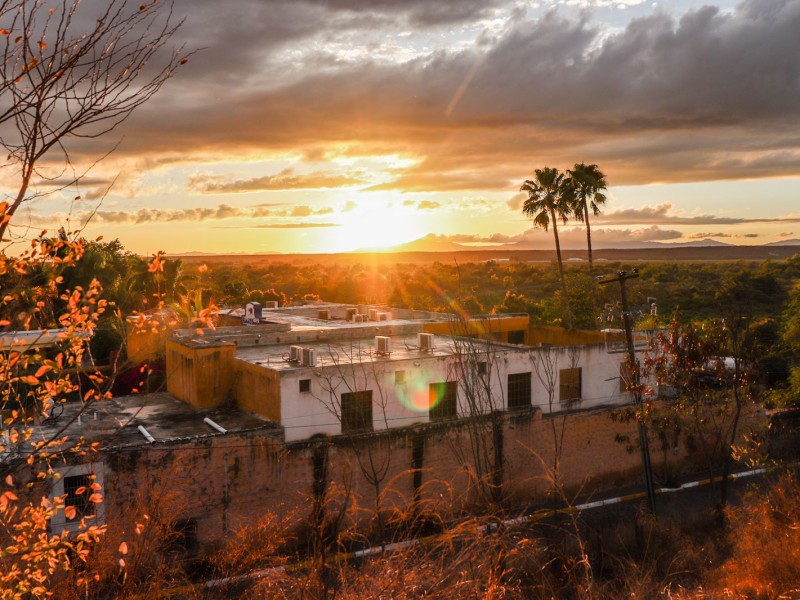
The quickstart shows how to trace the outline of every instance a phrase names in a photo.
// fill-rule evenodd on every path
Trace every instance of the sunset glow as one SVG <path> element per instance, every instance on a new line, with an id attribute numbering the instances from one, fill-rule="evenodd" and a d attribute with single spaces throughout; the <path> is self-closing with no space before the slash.
<path id="1" fill-rule="evenodd" d="M 49 198 L 24 207 L 15 234 L 61 226 L 69 217 L 72 227 L 114 238 L 135 252 L 334 252 L 395 246 L 429 236 L 440 247 L 551 248 L 550 236 L 521 216 L 520 184 L 540 164 L 566 169 L 581 161 L 599 164 L 608 178 L 608 201 L 595 223 L 597 248 L 707 240 L 736 244 L 765 244 L 800 238 L 796 201 L 800 191 L 800 147 L 797 143 L 796 27 L 800 19 L 794 0 L 717 0 L 707 8 L 694 0 L 606 2 L 602 0 L 470 3 L 383 2 L 357 9 L 324 0 L 307 3 L 237 1 L 236 18 L 219 2 L 176 0 L 175 13 L 187 18 L 177 41 L 202 50 L 190 58 L 156 96 L 108 138 L 72 140 L 70 148 L 75 173 L 86 173 L 79 183 L 58 188 L 68 175 L 44 171 L 35 186 Z M 583 227 L 573 222 L 564 226 L 564 247 L 583 247 Z M 119 141 L 118 149 L 98 164 L 93 163 Z"/>

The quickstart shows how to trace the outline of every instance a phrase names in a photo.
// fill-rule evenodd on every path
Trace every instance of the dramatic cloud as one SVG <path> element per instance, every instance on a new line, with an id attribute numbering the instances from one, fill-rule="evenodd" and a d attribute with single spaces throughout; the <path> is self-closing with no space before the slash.
<path id="1" fill-rule="evenodd" d="M 724 179 L 794 174 L 800 171 L 800 72 L 795 65 L 800 49 L 800 4 L 795 0 L 746 0 L 731 12 L 708 6 L 689 11 L 677 21 L 664 11 L 632 20 L 625 29 L 611 35 L 587 14 L 573 18 L 551 10 L 529 21 L 512 15 L 505 3 L 506 27 L 461 47 L 433 46 L 426 53 L 408 44 L 407 61 L 377 61 L 372 41 L 395 18 L 432 26 L 454 20 L 477 25 L 488 9 L 485 2 L 365 2 L 350 0 L 346 4 L 321 1 L 294 5 L 278 2 L 268 14 L 254 2 L 244 2 L 234 18 L 224 6 L 205 2 L 187 26 L 202 21 L 205 51 L 192 61 L 207 79 L 180 81 L 192 101 L 165 106 L 160 100 L 139 114 L 125 144 L 134 152 L 225 149 L 317 152 L 326 145 L 345 142 L 363 152 L 389 146 L 422 158 L 421 162 L 375 188 L 420 191 L 514 188 L 532 165 L 546 162 L 564 167 L 585 156 L 604 166 L 612 183 Z M 265 84 L 257 79 L 257 67 L 226 89 L 217 105 L 199 101 L 218 73 L 223 81 L 247 65 L 266 64 L 270 74 L 285 66 L 284 73 Z M 335 43 L 324 35 L 336 28 L 354 44 L 333 62 L 320 61 L 305 42 L 313 38 Z M 268 179 L 230 183 L 231 191 L 272 188 L 275 182 Z M 293 51 L 284 57 L 280 44 Z M 340 185 L 354 182 L 345 176 Z"/>
<path id="2" fill-rule="evenodd" d="M 416 208 L 418 210 L 434 210 L 440 208 L 441 204 L 438 202 L 427 200 L 417 201 L 404 201 L 403 206 Z"/>
<path id="3" fill-rule="evenodd" d="M 536 249 L 553 250 L 553 237 L 551 232 L 536 228 L 530 228 L 521 234 L 515 236 L 496 233 L 488 236 L 482 236 L 469 234 L 441 235 L 429 235 L 425 239 L 440 246 L 447 242 L 469 246 L 509 245 L 513 249 Z M 639 229 L 612 229 L 598 228 L 592 232 L 593 248 L 614 248 L 630 246 L 642 246 L 654 242 L 672 241 L 681 239 L 683 235 L 680 231 L 662 229 L 656 226 Z M 582 249 L 586 247 L 586 237 L 585 230 L 581 228 L 567 228 L 560 232 L 560 242 L 564 249 Z"/>
<path id="4" fill-rule="evenodd" d="M 126 184 L 112 189 L 110 201 L 135 198 L 158 209 L 97 212 L 96 221 L 112 223 L 195 222 L 234 218 L 301 219 L 358 209 L 369 191 L 407 192 L 431 224 L 462 209 L 475 218 L 507 219 L 497 230 L 510 230 L 508 211 L 519 214 L 525 196 L 518 193 L 520 183 L 542 165 L 568 168 L 580 160 L 600 164 L 613 188 L 624 185 L 799 177 L 800 171 L 800 0 L 708 0 L 719 7 L 684 1 L 678 5 L 640 0 L 440 0 L 269 0 L 237 0 L 235 8 L 216 0 L 175 0 L 175 14 L 187 19 L 175 42 L 200 49 L 166 86 L 117 130 L 118 137 L 70 140 L 68 149 L 78 171 L 123 138 L 120 148 L 101 167 L 113 162 Z M 669 203 L 615 211 L 613 203 L 596 219 L 598 235 L 622 243 L 648 235 L 663 240 L 680 227 L 743 235 L 731 226 L 792 224 L 800 218 L 774 206 L 792 196 L 784 189 L 764 218 L 740 217 L 729 206 L 722 217 L 712 209 L 685 210 L 689 200 L 677 195 Z M 290 190 L 302 205 L 178 209 L 169 199 L 201 194 L 271 193 Z M 101 198 L 115 173 L 110 169 L 85 182 L 84 198 Z M 271 165 L 264 174 L 251 171 L 254 163 Z M 491 244 L 483 234 L 465 243 Z M 564 231 L 579 243 L 580 229 Z M 500 243 L 516 243 L 515 235 Z"/>
<path id="5" fill-rule="evenodd" d="M 283 229 L 319 228 L 338 227 L 341 225 L 334 223 L 280 223 L 278 224 L 263 224 L 250 226 L 256 228 Z"/>
<path id="6" fill-rule="evenodd" d="M 729 238 L 734 236 L 728 233 L 720 232 L 699 232 L 684 236 L 688 239 L 695 239 L 718 238 Z"/>
<path id="7" fill-rule="evenodd" d="M 624 209 L 599 215 L 593 220 L 606 224 L 640 224 L 707 225 L 723 225 L 757 223 L 791 223 L 800 222 L 800 216 L 790 215 L 784 217 L 766 218 L 750 218 L 722 217 L 711 215 L 695 215 L 687 216 L 672 213 L 673 207 L 671 203 L 663 203 L 654 207 L 650 206 L 634 209 Z"/>
<path id="8" fill-rule="evenodd" d="M 507 201 L 507 206 L 511 211 L 516 212 L 522 211 L 521 210 L 524 202 L 528 195 L 521 193 L 516 194 Z"/>
<path id="9" fill-rule="evenodd" d="M 639 229 L 622 229 L 600 228 L 592 229 L 592 242 L 593 248 L 608 248 L 640 245 L 647 242 L 654 242 L 680 239 L 684 235 L 679 230 L 666 230 L 654 225 L 650 227 Z M 531 228 L 523 233 L 519 245 L 540 248 L 553 248 L 553 234 L 537 228 Z M 586 234 L 584 228 L 572 228 L 559 231 L 559 236 L 562 247 L 573 249 L 586 247 Z"/>
<path id="10" fill-rule="evenodd" d="M 355 177 L 322 173 L 315 173 L 304 175 L 298 175 L 291 169 L 286 169 L 275 175 L 245 180 L 229 181 L 217 176 L 200 175 L 189 178 L 188 183 L 189 188 L 204 193 L 239 193 L 263 191 L 294 190 L 348 187 L 363 184 L 363 180 Z"/>
<path id="11" fill-rule="evenodd" d="M 90 220 L 96 224 L 135 224 L 177 222 L 198 222 L 231 219 L 284 218 L 289 217 L 306 217 L 333 214 L 334 210 L 329 207 L 314 209 L 306 205 L 300 205 L 280 210 L 274 210 L 272 206 L 282 206 L 282 204 L 268 204 L 245 208 L 234 207 L 226 204 L 221 204 L 216 207 L 179 209 L 164 209 L 144 208 L 134 211 L 113 211 L 103 210 L 78 212 L 70 218 L 74 221 L 85 223 Z M 66 221 L 68 214 L 44 215 L 30 214 L 30 223 L 35 225 L 49 224 L 55 221 Z M 257 226 L 272 227 L 268 223 Z M 307 226 L 319 226 L 314 223 Z"/>

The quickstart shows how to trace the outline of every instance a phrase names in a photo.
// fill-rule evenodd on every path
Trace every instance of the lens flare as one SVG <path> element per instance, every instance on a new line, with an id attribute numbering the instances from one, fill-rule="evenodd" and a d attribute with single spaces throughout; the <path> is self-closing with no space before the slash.
<path id="1" fill-rule="evenodd" d="M 426 412 L 437 405 L 441 400 L 442 394 L 438 394 L 429 387 L 429 374 L 425 372 L 417 372 L 412 376 L 407 379 L 404 386 L 398 390 L 398 398 L 405 407 L 411 410 L 419 412 Z"/>

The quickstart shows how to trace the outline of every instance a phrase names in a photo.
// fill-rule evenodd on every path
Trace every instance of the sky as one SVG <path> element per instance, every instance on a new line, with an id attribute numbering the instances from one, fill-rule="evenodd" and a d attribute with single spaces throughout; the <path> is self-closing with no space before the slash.
<path id="1" fill-rule="evenodd" d="M 534 228 L 521 212 L 520 184 L 543 165 L 565 170 L 580 162 L 597 164 L 608 178 L 608 202 L 592 223 L 595 246 L 617 246 L 648 241 L 683 242 L 704 238 L 737 244 L 762 244 L 800 237 L 800 0 L 672 0 L 175 0 L 173 14 L 186 20 L 171 42 L 189 57 L 162 90 L 118 129 L 98 140 L 76 140 L 69 146 L 76 169 L 96 163 L 78 185 L 31 201 L 15 218 L 17 235 L 68 222 L 89 237 L 118 238 L 134 252 L 336 252 L 401 244 L 424 236 L 474 246 L 523 242 L 531 247 L 552 248 L 552 234 Z M 578 222 L 562 227 L 562 244 L 581 248 L 586 234 Z M 48 182 L 40 180 L 37 190 L 48 192 Z M 7 175 L 2 185 L 14 190 Z"/>

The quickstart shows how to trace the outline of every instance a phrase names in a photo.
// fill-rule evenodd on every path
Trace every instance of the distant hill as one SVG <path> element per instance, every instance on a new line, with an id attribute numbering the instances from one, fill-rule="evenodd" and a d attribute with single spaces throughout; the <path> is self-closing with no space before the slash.
<path id="1" fill-rule="evenodd" d="M 167 256 L 172 257 L 195 257 L 218 256 L 241 256 L 264 255 L 280 255 L 281 253 L 273 251 L 245 252 L 238 252 L 218 253 L 203 251 L 186 251 L 188 252 L 172 253 L 167 253 Z"/>
<path id="2" fill-rule="evenodd" d="M 695 240 L 689 242 L 671 243 L 667 243 L 653 242 L 662 247 L 684 247 L 688 248 L 693 247 L 732 247 L 736 245 L 706 238 L 705 239 Z"/>
<path id="3" fill-rule="evenodd" d="M 445 235 L 429 234 L 425 236 L 410 242 L 396 246 L 376 249 L 358 249 L 355 253 L 377 253 L 420 252 L 455 252 L 469 250 L 475 250 L 477 249 L 450 241 Z M 493 247 L 489 249 L 497 249 L 497 247 Z"/>
<path id="4" fill-rule="evenodd" d="M 534 245 L 529 242 L 523 241 L 510 244 L 505 244 L 478 246 L 471 246 L 450 241 L 445 235 L 429 234 L 421 238 L 404 244 L 391 247 L 376 249 L 359 249 L 356 253 L 376 253 L 433 252 L 457 252 L 461 251 L 476 252 L 521 251 L 551 251 L 551 246 Z M 597 243 L 593 244 L 594 250 L 603 250 L 642 249 L 646 248 L 661 249 L 684 248 L 723 247 L 735 247 L 734 245 L 707 238 L 705 239 L 671 243 L 652 241 L 639 241 L 610 244 Z M 562 245 L 562 250 L 567 251 L 585 251 L 583 246 Z"/>
<path id="5" fill-rule="evenodd" d="M 800 246 L 800 239 L 794 238 L 775 242 L 773 242 L 763 245 L 768 246 Z"/>

